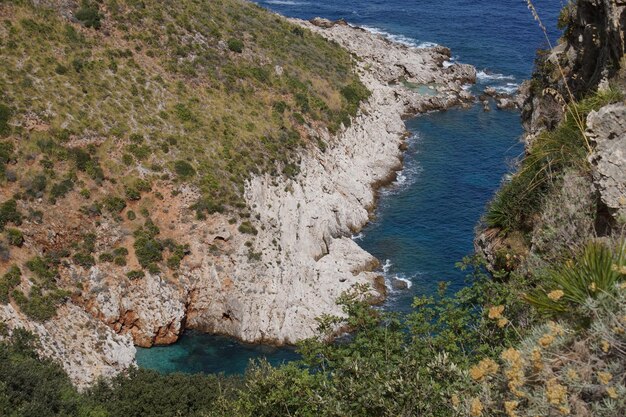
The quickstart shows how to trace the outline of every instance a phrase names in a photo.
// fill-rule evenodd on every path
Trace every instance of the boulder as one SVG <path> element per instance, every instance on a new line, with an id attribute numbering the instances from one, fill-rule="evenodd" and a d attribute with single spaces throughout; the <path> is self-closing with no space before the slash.
<path id="1" fill-rule="evenodd" d="M 591 112 L 587 119 L 587 133 L 589 138 L 595 146 L 589 160 L 592 166 L 593 182 L 602 202 L 606 205 L 612 217 L 621 222 L 626 222 L 626 106 L 620 103 L 606 106 L 595 112 Z"/>

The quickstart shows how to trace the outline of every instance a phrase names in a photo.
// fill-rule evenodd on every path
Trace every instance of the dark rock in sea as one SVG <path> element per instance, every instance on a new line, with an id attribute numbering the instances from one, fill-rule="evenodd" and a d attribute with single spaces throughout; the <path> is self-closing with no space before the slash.
<path id="1" fill-rule="evenodd" d="M 491 97 L 497 97 L 500 95 L 497 90 L 493 87 L 488 87 L 484 89 L 484 94 Z"/>
<path id="2" fill-rule="evenodd" d="M 309 22 L 316 26 L 327 29 L 331 28 L 336 25 L 345 26 L 349 25 L 348 24 L 343 18 L 338 20 L 332 21 L 331 20 L 319 17 L 316 17 L 311 19 L 310 18 Z"/>
<path id="3" fill-rule="evenodd" d="M 516 103 L 514 99 L 510 97 L 500 97 L 496 99 L 496 104 L 497 108 L 501 110 L 516 109 L 517 107 Z"/>
<path id="4" fill-rule="evenodd" d="M 406 290 L 410 287 L 408 287 L 408 283 L 406 281 L 394 278 L 391 281 L 391 285 L 394 290 Z"/>

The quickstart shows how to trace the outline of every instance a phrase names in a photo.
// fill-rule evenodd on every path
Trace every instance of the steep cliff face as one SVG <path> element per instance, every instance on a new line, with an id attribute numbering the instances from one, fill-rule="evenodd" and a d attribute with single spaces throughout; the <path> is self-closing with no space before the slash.
<path id="1" fill-rule="evenodd" d="M 478 235 L 476 246 L 487 258 L 493 270 L 529 270 L 566 255 L 591 238 L 612 236 L 620 231 L 624 224 L 624 204 L 626 200 L 626 133 L 623 126 L 624 108 L 624 37 L 626 29 L 626 6 L 625 2 L 580 0 L 564 7 L 560 20 L 565 32 L 554 50 L 540 53 L 533 78 L 523 86 L 529 92 L 521 115 L 525 130 L 526 155 L 520 162 L 520 171 L 505 185 L 488 211 L 486 226 Z M 525 204 L 525 218 L 509 224 L 488 221 L 498 217 L 494 213 L 504 196 L 517 199 L 519 204 Z M 528 178 L 531 174 L 544 179 L 537 181 Z M 539 170 L 531 165 L 544 166 Z"/>
<path id="2" fill-rule="evenodd" d="M 626 105 L 621 103 L 606 106 L 588 116 L 587 121 L 588 134 L 594 145 L 594 150 L 589 157 L 589 161 L 592 167 L 593 181 L 594 186 L 598 193 L 602 204 L 608 212 L 616 226 L 626 224 Z"/>
<path id="3" fill-rule="evenodd" d="M 607 81 L 616 78 L 622 65 L 626 36 L 626 3 L 621 1 L 603 0 L 582 0 L 568 4 L 562 11 L 559 22 L 564 31 L 558 45 L 552 51 L 542 51 L 537 60 L 537 67 L 532 80 L 528 85 L 529 97 L 525 104 L 522 117 L 526 130 L 530 134 L 534 134 L 543 129 L 553 129 L 559 122 L 563 114 L 563 104 L 574 98 L 579 99 L 596 89 L 601 85 L 605 86 Z"/>
<path id="4" fill-rule="evenodd" d="M 626 3 L 622 1 L 608 0 L 587 0 L 578 2 L 567 7 L 562 16 L 564 22 L 567 26 L 564 35 L 565 40 L 563 54 L 567 57 L 564 63 L 565 74 L 570 86 L 578 97 L 596 88 L 601 83 L 614 77 L 620 68 L 620 62 L 624 54 L 624 42 L 626 38 Z"/>
<path id="5" fill-rule="evenodd" d="M 269 176 L 254 177 L 246 187 L 246 199 L 258 221 L 254 223 L 259 231 L 252 246 L 239 251 L 237 260 L 216 274 L 221 281 L 230 276 L 233 285 L 221 289 L 219 299 L 198 293 L 192 307 L 195 313 L 188 318 L 188 325 L 206 330 L 234 335 L 246 341 L 257 342 L 289 343 L 314 335 L 317 318 L 324 314 L 343 314 L 335 302 L 341 293 L 358 283 L 368 284 L 375 289 L 377 299 L 385 295 L 384 280 L 376 273 L 371 272 L 378 262 L 350 239 L 350 235 L 360 229 L 369 219 L 369 211 L 375 204 L 375 188 L 390 179 L 401 166 L 401 146 L 405 131 L 402 115 L 431 110 L 442 109 L 459 104 L 470 97 L 461 87 L 465 82 L 474 82 L 475 72 L 472 67 L 459 64 L 445 69 L 442 62 L 449 58 L 449 51 L 443 49 L 417 50 L 391 43 L 366 31 L 339 24 L 321 28 L 305 22 L 296 22 L 338 43 L 358 56 L 361 80 L 373 93 L 350 127 L 335 138 L 323 130 L 312 133 L 327 145 L 326 150 L 304 155 L 299 166 L 300 173 L 295 179 L 277 182 Z M 433 86 L 432 95 L 421 94 L 403 86 L 402 82 Z M 260 254 L 258 260 L 249 263 L 249 251 Z"/>
<path id="6" fill-rule="evenodd" d="M 75 382 L 82 385 L 128 368 L 134 361 L 135 346 L 175 343 L 185 327 L 229 335 L 248 342 L 290 343 L 314 334 L 319 315 L 342 313 L 335 300 L 354 284 L 369 284 L 373 303 L 385 298 L 384 279 L 374 272 L 378 262 L 349 238 L 367 222 L 380 185 L 393 179 L 401 164 L 401 149 L 405 132 L 402 116 L 463 104 L 473 98 L 462 87 L 476 80 L 473 66 L 443 64 L 451 57 L 447 48 L 413 49 L 342 23 L 290 21 L 238 0 L 228 0 L 206 4 L 148 3 L 139 9 L 134 2 L 42 2 L 0 5 L 0 10 L 13 23 L 0 27 L 0 42 L 9 49 L 0 81 L 6 87 L 11 106 L 2 106 L 0 213 L 6 243 L 0 263 L 0 317 L 9 332 L 23 326 L 40 338 L 42 353 L 59 361 Z M 29 99 L 29 94 L 42 98 L 46 105 Z M 13 74 L 22 81 L 15 84 L 6 74 Z"/>
<path id="7" fill-rule="evenodd" d="M 339 43 L 359 57 L 359 75 L 372 94 L 350 126 L 336 136 L 323 129 L 310 128 L 308 133 L 325 146 L 312 152 L 302 153 L 297 176 L 289 179 L 278 179 L 268 174 L 253 177 L 246 186 L 245 199 L 251 211 L 250 221 L 254 234 L 243 234 L 222 215 L 214 215 L 203 221 L 176 219 L 177 213 L 186 213 L 191 197 L 160 207 L 154 215 L 155 221 L 178 223 L 176 238 L 185 236 L 190 243 L 190 253 L 181 264 L 178 280 L 174 283 L 149 274 L 138 282 L 129 284 L 132 290 L 114 285 L 103 286 L 86 302 L 91 312 L 121 332 L 132 334 L 136 343 L 144 346 L 173 342 L 184 327 L 234 336 L 244 341 L 280 344 L 296 342 L 315 333 L 318 317 L 324 314 L 343 314 L 335 302 L 342 293 L 357 283 L 372 286 L 375 300 L 383 299 L 386 290 L 383 278 L 373 271 L 379 262 L 349 238 L 369 220 L 369 210 L 374 207 L 376 187 L 390 180 L 401 166 L 401 147 L 405 132 L 402 116 L 457 105 L 472 98 L 461 86 L 475 80 L 475 69 L 466 65 L 442 65 L 451 56 L 446 48 L 418 50 L 392 43 L 381 37 L 348 25 L 326 22 L 325 29 L 303 21 L 293 22 Z M 404 85 L 431 86 L 431 94 L 424 94 Z M 92 270 L 90 280 L 94 286 L 103 272 Z M 172 202 L 186 195 L 189 191 L 179 194 Z"/>

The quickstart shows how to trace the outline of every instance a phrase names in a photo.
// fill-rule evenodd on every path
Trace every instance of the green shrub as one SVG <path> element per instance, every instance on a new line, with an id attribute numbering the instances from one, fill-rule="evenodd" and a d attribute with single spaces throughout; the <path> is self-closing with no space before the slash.
<path id="1" fill-rule="evenodd" d="M 53 201 L 60 197 L 64 197 L 68 192 L 72 191 L 74 187 L 74 182 L 69 178 L 51 186 L 50 195 Z"/>
<path id="2" fill-rule="evenodd" d="M 147 145 L 143 145 L 132 144 L 128 145 L 126 149 L 127 149 L 129 153 L 139 160 L 144 160 L 149 157 L 151 153 L 151 148 Z M 133 161 L 132 160 L 126 165 L 131 165 Z"/>
<path id="3" fill-rule="evenodd" d="M 137 280 L 142 278 L 146 275 L 145 274 L 143 271 L 138 270 L 134 270 L 129 272 L 125 275 L 131 280 Z"/>
<path id="4" fill-rule="evenodd" d="M 288 107 L 287 103 L 281 100 L 274 103 L 272 107 L 278 113 L 283 114 L 286 110 Z"/>
<path id="5" fill-rule="evenodd" d="M 180 103 L 175 105 L 174 110 L 177 117 L 183 122 L 195 122 L 196 118 L 192 112 L 185 104 Z"/>
<path id="6" fill-rule="evenodd" d="M 127 212 L 127 216 L 128 220 L 132 221 L 136 219 L 137 216 L 136 215 L 134 211 L 130 210 Z"/>
<path id="7" fill-rule="evenodd" d="M 113 250 L 113 255 L 118 256 L 127 256 L 129 253 L 128 249 L 127 249 L 124 247 L 118 247 Z"/>
<path id="8" fill-rule="evenodd" d="M 82 7 L 78 9 L 75 13 L 75 18 L 82 23 L 85 27 L 97 29 L 101 28 L 101 19 L 102 17 L 99 12 L 97 4 L 91 4 L 91 2 L 83 1 Z"/>
<path id="9" fill-rule="evenodd" d="M 0 174 L 5 174 L 6 170 L 6 164 L 10 162 L 13 157 L 14 150 L 14 145 L 10 142 L 0 142 Z"/>
<path id="10" fill-rule="evenodd" d="M 35 274 L 38 279 L 40 284 L 46 288 L 50 288 L 54 286 L 54 282 L 58 275 L 58 271 L 54 260 L 48 257 L 44 258 L 37 256 L 32 258 L 26 262 L 26 265 L 29 270 Z"/>
<path id="11" fill-rule="evenodd" d="M 183 179 L 187 179 L 192 177 L 196 175 L 196 172 L 192 165 L 183 160 L 179 160 L 174 163 L 174 169 L 177 175 Z"/>
<path id="12" fill-rule="evenodd" d="M 47 179 L 45 174 L 39 173 L 29 178 L 23 182 L 24 191 L 27 196 L 31 198 L 37 198 L 42 197 L 45 190 L 47 186 Z"/>
<path id="13" fill-rule="evenodd" d="M 33 286 L 30 291 L 28 298 L 20 290 L 14 290 L 12 296 L 22 311 L 29 317 L 34 320 L 41 322 L 47 321 L 55 316 L 59 305 L 62 304 L 69 295 L 68 292 L 56 289 L 50 291 L 45 295 L 40 287 Z"/>
<path id="14" fill-rule="evenodd" d="M 144 237 L 140 237 L 135 239 L 134 245 L 135 253 L 139 262 L 141 266 L 145 268 L 149 265 L 156 262 L 160 262 L 162 259 L 162 254 L 163 248 L 161 244 L 158 240 L 152 238 Z"/>
<path id="15" fill-rule="evenodd" d="M 134 187 L 125 187 L 125 195 L 128 200 L 132 200 L 136 201 L 141 199 L 141 194 L 139 190 L 138 190 Z"/>
<path id="16" fill-rule="evenodd" d="M 134 244 L 135 254 L 141 266 L 145 268 L 152 264 L 160 262 L 163 258 L 162 254 L 164 247 L 162 243 L 156 237 L 160 232 L 158 228 L 151 220 L 147 220 L 144 226 L 134 232 L 135 241 Z"/>
<path id="17" fill-rule="evenodd" d="M 7 228 L 9 229 L 6 229 L 6 233 L 7 241 L 8 241 L 10 245 L 21 247 L 22 246 L 24 242 L 24 238 L 23 234 L 20 230 L 11 228 Z"/>
<path id="18" fill-rule="evenodd" d="M 617 284 L 626 281 L 626 242 L 615 248 L 611 248 L 602 243 L 596 242 L 590 242 L 578 257 L 548 271 L 541 281 L 540 288 L 527 295 L 526 299 L 541 311 L 551 314 L 558 313 L 570 313 L 588 301 L 602 295 L 613 294 L 617 291 Z"/>
<path id="19" fill-rule="evenodd" d="M 74 161 L 75 166 L 78 170 L 83 172 L 86 171 L 89 162 L 92 160 L 91 155 L 82 149 L 80 148 L 72 148 L 68 150 L 70 158 Z"/>
<path id="20" fill-rule="evenodd" d="M 171 269 L 175 270 L 179 268 L 182 260 L 187 254 L 189 250 L 189 247 L 185 245 L 178 245 L 174 243 L 168 246 L 171 253 L 171 255 L 167 260 L 167 266 Z"/>
<path id="21" fill-rule="evenodd" d="M 61 64 L 58 64 L 55 68 L 55 72 L 59 75 L 66 75 L 69 69 L 65 66 Z"/>
<path id="22" fill-rule="evenodd" d="M 292 179 L 294 178 L 299 174 L 300 170 L 299 166 L 295 164 L 291 163 L 285 165 L 282 170 L 283 174 Z"/>
<path id="23" fill-rule="evenodd" d="M 255 252 L 251 249 L 250 249 L 247 254 L 248 260 L 253 261 L 260 261 L 262 257 L 262 253 L 260 252 Z"/>
<path id="24" fill-rule="evenodd" d="M 238 228 L 239 232 L 246 234 L 256 235 L 258 234 L 258 230 L 248 221 L 243 221 Z"/>
<path id="25" fill-rule="evenodd" d="M 81 266 L 86 269 L 90 268 L 96 264 L 95 260 L 93 256 L 87 253 L 80 252 L 75 254 L 72 258 L 75 264 Z"/>
<path id="26" fill-rule="evenodd" d="M 9 301 L 9 296 L 12 292 L 13 288 L 20 284 L 21 276 L 21 271 L 19 267 L 13 264 L 9 269 L 0 279 L 0 304 L 7 304 Z"/>
<path id="27" fill-rule="evenodd" d="M 125 256 L 116 256 L 113 261 L 115 265 L 120 266 L 125 266 L 127 265 L 127 261 Z"/>
<path id="28" fill-rule="evenodd" d="M 114 256 L 110 253 L 104 252 L 106 253 L 101 253 L 99 256 L 99 261 L 102 262 L 113 262 L 114 258 Z"/>
<path id="29" fill-rule="evenodd" d="M 115 196 L 106 196 L 103 201 L 104 206 L 110 213 L 115 214 L 120 213 L 126 206 L 125 200 L 119 197 Z"/>
<path id="30" fill-rule="evenodd" d="M 11 130 L 9 123 L 9 121 L 12 115 L 12 109 L 6 105 L 0 102 L 0 137 L 3 137 L 9 134 Z"/>
<path id="31" fill-rule="evenodd" d="M 196 211 L 197 218 L 203 218 L 205 214 L 209 214 L 220 213 L 224 212 L 225 208 L 224 208 L 223 204 L 214 201 L 211 197 L 207 196 L 201 198 L 195 203 L 190 207 Z"/>
<path id="32" fill-rule="evenodd" d="M 134 143 L 139 144 L 143 142 L 144 141 L 144 137 L 140 134 L 134 133 L 129 136 L 129 140 Z"/>
<path id="33" fill-rule="evenodd" d="M 240 40 L 235 38 L 232 38 L 227 41 L 228 49 L 233 52 L 240 53 L 244 52 L 243 51 L 244 45 L 243 41 Z"/>
<path id="34" fill-rule="evenodd" d="M 152 264 L 147 265 L 146 269 L 150 274 L 155 275 L 159 274 L 161 271 L 157 264 L 153 263 L 150 263 Z"/>
<path id="35" fill-rule="evenodd" d="M 133 156 L 125 153 L 125 154 L 122 155 L 122 162 L 127 166 L 131 166 L 134 162 Z"/>
<path id="36" fill-rule="evenodd" d="M 361 101 L 368 99 L 370 97 L 371 93 L 362 83 L 360 80 L 354 80 L 353 82 L 345 86 L 341 89 L 341 93 L 344 98 L 347 102 L 349 111 L 352 115 L 356 114 Z"/>
<path id="37" fill-rule="evenodd" d="M 97 240 L 97 236 L 96 234 L 91 232 L 92 233 L 86 233 L 83 237 L 83 244 L 81 249 L 86 253 L 93 253 L 95 250 L 95 245 Z"/>

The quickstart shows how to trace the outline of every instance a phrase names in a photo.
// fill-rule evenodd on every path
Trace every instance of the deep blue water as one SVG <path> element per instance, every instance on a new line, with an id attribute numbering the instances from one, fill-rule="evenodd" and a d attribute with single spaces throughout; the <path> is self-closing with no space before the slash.
<path id="1" fill-rule="evenodd" d="M 451 290 L 459 290 L 465 282 L 465 273 L 454 267 L 456 263 L 472 252 L 474 229 L 487 203 L 492 197 L 511 161 L 520 154 L 523 146 L 516 140 L 522 132 L 518 112 L 484 112 L 480 105 L 467 110 L 458 109 L 428 114 L 409 121 L 406 125 L 414 135 L 409 139 L 404 168 L 395 184 L 383 190 L 374 219 L 363 231 L 357 242 L 385 264 L 385 273 L 388 279 L 400 277 L 412 283 L 409 290 L 392 291 L 386 307 L 398 311 L 409 311 L 413 296 L 434 293 L 440 281 L 451 281 Z"/>
<path id="2" fill-rule="evenodd" d="M 413 283 L 409 290 L 392 292 L 386 307 L 398 311 L 408 311 L 414 295 L 432 292 L 441 280 L 450 281 L 454 290 L 463 286 L 464 276 L 454 265 L 472 251 L 473 230 L 486 206 L 510 166 L 510 161 L 522 152 L 518 139 L 522 132 L 518 113 L 507 111 L 483 112 L 480 106 L 468 110 L 458 109 L 424 115 L 406 122 L 412 134 L 405 158 L 405 167 L 396 183 L 383 190 L 374 219 L 363 231 L 357 242 L 388 265 L 385 270 L 387 278 L 400 277 Z M 536 50 L 548 45 L 522 0 L 320 0 L 312 1 L 266 0 L 258 3 L 284 15 L 308 19 L 317 16 L 333 19 L 346 18 L 349 22 L 386 33 L 395 39 L 415 45 L 440 44 L 450 47 L 455 60 L 475 65 L 480 71 L 477 91 L 491 85 L 503 90 L 512 89 L 530 75 Z M 164 371 L 241 373 L 251 359 L 265 357 L 275 364 L 295 358 L 293 350 L 240 344 L 227 338 L 188 332 L 174 346 L 138 350 L 137 360 L 140 366 Z M 562 2 L 555 0 L 534 0 L 535 5 L 546 26 L 553 28 Z M 554 40 L 558 35 L 555 29 L 549 36 Z"/>

